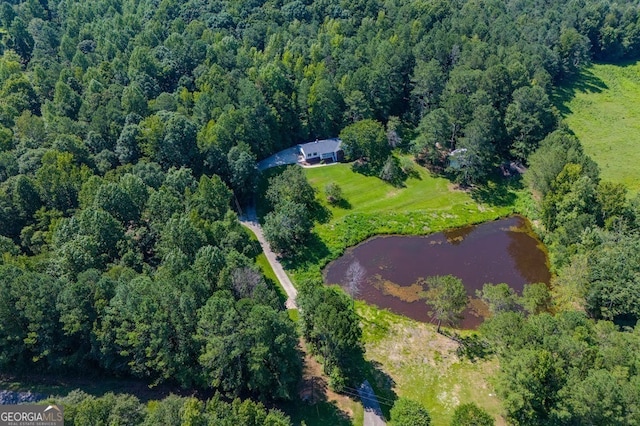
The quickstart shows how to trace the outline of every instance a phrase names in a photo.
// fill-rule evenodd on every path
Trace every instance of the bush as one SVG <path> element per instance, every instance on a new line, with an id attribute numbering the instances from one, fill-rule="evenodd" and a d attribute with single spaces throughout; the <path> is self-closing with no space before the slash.
<path id="1" fill-rule="evenodd" d="M 453 426 L 494 426 L 494 421 L 488 413 L 473 403 L 468 403 L 458 406 L 456 409 L 450 425 Z"/>
<path id="2" fill-rule="evenodd" d="M 341 370 L 336 366 L 334 366 L 331 372 L 329 379 L 329 388 L 333 391 L 338 393 L 343 392 L 346 384 L 346 379 Z"/>
<path id="3" fill-rule="evenodd" d="M 391 424 L 395 426 L 429 426 L 431 422 L 430 416 L 427 410 L 418 402 L 405 398 L 400 398 L 395 403 L 390 412 L 391 416 Z"/>
<path id="4" fill-rule="evenodd" d="M 387 159 L 379 175 L 381 179 L 390 183 L 395 186 L 401 186 L 405 176 L 400 166 L 397 158 L 391 155 Z"/>
<path id="5" fill-rule="evenodd" d="M 326 185 L 325 190 L 327 202 L 333 205 L 338 203 L 343 199 L 342 193 L 342 189 L 336 182 L 331 182 Z"/>

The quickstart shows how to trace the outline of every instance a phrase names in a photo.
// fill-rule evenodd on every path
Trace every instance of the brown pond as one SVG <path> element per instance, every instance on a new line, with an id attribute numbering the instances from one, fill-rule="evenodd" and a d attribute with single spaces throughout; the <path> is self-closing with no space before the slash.
<path id="1" fill-rule="evenodd" d="M 418 280 L 429 276 L 450 274 L 458 277 L 463 281 L 470 299 L 470 304 L 459 327 L 464 328 L 477 328 L 486 314 L 486 307 L 476 296 L 476 292 L 486 283 L 506 283 L 520 294 L 524 284 L 542 282 L 549 284 L 550 275 L 542 245 L 529 231 L 529 224 L 524 218 L 517 216 L 473 226 L 469 226 L 427 236 L 387 236 L 375 237 L 347 250 L 343 256 L 330 263 L 324 270 L 325 283 L 345 285 L 347 269 L 357 260 L 364 270 L 364 276 L 357 298 L 378 306 L 423 322 L 431 321 L 428 308 L 420 293 L 424 290 Z"/>

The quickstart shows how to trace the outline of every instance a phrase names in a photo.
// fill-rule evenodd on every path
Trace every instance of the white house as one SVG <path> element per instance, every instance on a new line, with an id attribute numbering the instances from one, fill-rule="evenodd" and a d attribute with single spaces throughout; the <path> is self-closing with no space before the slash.
<path id="1" fill-rule="evenodd" d="M 341 149 L 341 140 L 337 138 L 332 139 L 316 140 L 316 141 L 298 145 L 298 149 L 303 161 L 307 161 L 319 159 L 320 160 L 331 160 L 334 162 L 341 161 L 343 153 Z"/>

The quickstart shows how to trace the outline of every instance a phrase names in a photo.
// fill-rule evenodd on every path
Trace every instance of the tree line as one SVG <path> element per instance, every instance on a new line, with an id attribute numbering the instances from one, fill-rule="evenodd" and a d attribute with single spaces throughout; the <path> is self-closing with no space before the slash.
<path id="1" fill-rule="evenodd" d="M 117 424 L 118 425 L 143 426 L 163 425 L 167 426 L 194 425 L 231 425 L 238 424 L 250 426 L 292 426 L 290 418 L 278 410 L 266 408 L 263 404 L 237 398 L 228 403 L 217 394 L 206 401 L 193 397 L 181 397 L 172 394 L 162 399 L 144 404 L 135 396 L 127 394 L 116 394 L 110 393 L 96 397 L 77 390 L 62 398 L 45 400 L 46 403 L 62 405 L 64 409 L 65 423 L 72 426 Z"/>
<path id="2" fill-rule="evenodd" d="M 37 161 L 45 147 L 84 156 L 87 166 L 101 173 L 145 158 L 166 167 L 190 166 L 194 171 L 220 175 L 239 195 L 251 189 L 250 157 L 262 158 L 300 141 L 337 136 L 344 127 L 367 119 L 378 123 L 395 143 L 408 144 L 417 157 L 436 169 L 446 167 L 447 152 L 463 147 L 462 168 L 453 172 L 462 183 L 480 182 L 496 163 L 507 159 L 525 160 L 557 121 L 548 97 L 554 84 L 573 77 L 591 58 L 611 61 L 638 57 L 638 9 L 632 2 L 597 1 L 544 5 L 532 0 L 509 5 L 494 0 L 482 5 L 465 1 L 426 3 L 420 0 L 396 2 L 270 1 L 245 3 L 222 1 L 210 6 L 197 1 L 134 2 L 130 0 L 106 0 L 89 4 L 72 0 L 26 1 L 5 2 L 0 13 L 2 59 L 0 121 L 9 153 L 4 158 L 9 174 L 18 174 L 20 159 Z M 354 146 L 353 155 L 378 156 Z"/>
<path id="3" fill-rule="evenodd" d="M 637 295 L 640 285 L 637 275 L 640 265 L 636 248 L 639 240 L 640 222 L 640 197 L 629 197 L 624 185 L 600 180 L 598 166 L 584 153 L 578 140 L 565 130 L 560 129 L 546 137 L 539 148 L 530 158 L 530 167 L 524 178 L 534 195 L 536 212 L 543 226 L 542 235 L 549 249 L 552 267 L 558 273 L 553 285 L 560 294 L 575 296 L 578 305 L 587 311 L 593 318 L 613 320 L 621 324 L 634 325 L 640 315 L 640 305 Z"/>
<path id="4" fill-rule="evenodd" d="M 547 135 L 530 157 L 525 179 L 533 195 L 533 214 L 540 222 L 539 230 L 549 249 L 551 266 L 555 273 L 551 283 L 551 294 L 542 286 L 528 286 L 520 302 L 525 311 L 518 306 L 518 298 L 504 285 L 483 287 L 482 296 L 495 315 L 482 325 L 481 333 L 501 361 L 497 387 L 510 422 L 519 425 L 549 424 L 553 425 L 592 424 L 626 425 L 640 422 L 637 411 L 640 379 L 638 368 L 638 319 L 640 315 L 638 296 L 640 290 L 638 248 L 640 221 L 638 197 L 629 197 L 625 186 L 600 180 L 598 167 L 583 151 L 579 141 L 564 128 Z"/>

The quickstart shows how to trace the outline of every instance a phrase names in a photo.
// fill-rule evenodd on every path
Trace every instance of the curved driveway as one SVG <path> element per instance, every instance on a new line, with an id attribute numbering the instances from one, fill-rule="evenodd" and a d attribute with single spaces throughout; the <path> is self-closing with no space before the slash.
<path id="1" fill-rule="evenodd" d="M 279 152 L 269 157 L 258 162 L 257 166 L 258 170 L 262 171 L 267 169 L 273 167 L 284 165 L 295 164 L 298 162 L 298 146 L 294 146 Z"/>
<path id="2" fill-rule="evenodd" d="M 287 295 L 287 299 L 285 305 L 287 309 L 297 309 L 296 301 L 297 291 L 264 237 L 261 226 L 258 221 L 255 209 L 255 204 L 247 207 L 246 211 L 240 218 L 241 223 L 255 234 L 276 276 Z M 376 396 L 370 384 L 366 380 L 358 390 L 364 409 L 364 426 L 383 426 L 386 424 Z M 257 164 L 258 170 L 262 171 L 272 167 L 298 163 L 298 147 L 294 146 L 278 153 L 261 161 Z"/>
<path id="3" fill-rule="evenodd" d="M 280 263 L 277 259 L 276 255 L 271 249 L 263 234 L 262 229 L 258 221 L 254 206 L 249 206 L 244 215 L 240 217 L 240 221 L 243 225 L 251 230 L 256 236 L 266 257 L 283 289 L 284 289 L 287 295 L 287 299 L 285 305 L 287 309 L 297 309 L 296 301 L 297 291 Z"/>

